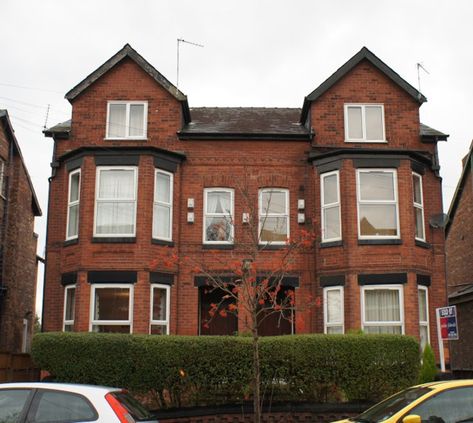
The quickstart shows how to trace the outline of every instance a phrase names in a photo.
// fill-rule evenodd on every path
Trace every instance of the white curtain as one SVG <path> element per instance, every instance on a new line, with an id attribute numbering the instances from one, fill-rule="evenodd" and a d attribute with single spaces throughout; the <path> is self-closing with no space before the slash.
<path id="1" fill-rule="evenodd" d="M 341 294 L 341 290 L 327 290 L 327 323 L 340 323 L 342 320 L 342 313 Z"/>
<path id="2" fill-rule="evenodd" d="M 100 172 L 100 176 L 99 199 L 134 199 L 134 170 L 127 170 L 119 169 L 115 170 L 103 170 Z"/>
<path id="3" fill-rule="evenodd" d="M 109 110 L 109 124 L 108 137 L 126 137 L 126 104 L 111 104 Z"/>
<path id="4" fill-rule="evenodd" d="M 230 215 L 231 211 L 231 197 L 229 192 L 223 192 L 216 191 L 212 192 L 207 192 L 207 213 L 221 213 L 226 215 Z"/>
<path id="5" fill-rule="evenodd" d="M 397 290 L 378 289 L 374 290 L 365 290 L 365 322 L 377 322 L 381 321 L 386 322 L 400 322 L 400 308 L 399 291 Z"/>
<path id="6" fill-rule="evenodd" d="M 165 205 L 155 204 L 154 207 L 154 226 L 153 224 L 154 230 L 154 237 L 159 238 L 166 238 L 166 239 L 170 238 L 170 226 L 171 208 Z"/>
<path id="7" fill-rule="evenodd" d="M 144 126 L 143 128 L 144 120 L 144 104 L 130 104 L 130 121 L 129 136 L 144 136 Z"/>

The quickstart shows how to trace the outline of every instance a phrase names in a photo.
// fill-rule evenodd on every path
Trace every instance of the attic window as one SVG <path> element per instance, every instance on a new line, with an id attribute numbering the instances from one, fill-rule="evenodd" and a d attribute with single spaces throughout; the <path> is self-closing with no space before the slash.
<path id="1" fill-rule="evenodd" d="M 383 105 L 375 104 L 345 104 L 344 110 L 345 114 L 345 142 L 386 142 L 385 138 L 384 117 L 384 109 Z"/>
<path id="2" fill-rule="evenodd" d="M 132 101 L 128 102 L 124 101 L 109 101 L 107 109 L 107 128 L 106 139 L 145 139 L 147 134 L 147 102 L 139 101 Z"/>

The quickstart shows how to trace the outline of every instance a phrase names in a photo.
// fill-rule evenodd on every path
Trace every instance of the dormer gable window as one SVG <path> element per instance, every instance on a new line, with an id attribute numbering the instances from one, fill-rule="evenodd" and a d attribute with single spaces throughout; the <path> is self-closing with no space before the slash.
<path id="1" fill-rule="evenodd" d="M 109 101 L 107 107 L 106 139 L 146 139 L 147 133 L 147 109 L 148 105 L 146 101 Z"/>
<path id="2" fill-rule="evenodd" d="M 385 136 L 384 113 L 384 106 L 381 104 L 345 104 L 344 108 L 345 126 L 345 142 L 386 142 Z"/>

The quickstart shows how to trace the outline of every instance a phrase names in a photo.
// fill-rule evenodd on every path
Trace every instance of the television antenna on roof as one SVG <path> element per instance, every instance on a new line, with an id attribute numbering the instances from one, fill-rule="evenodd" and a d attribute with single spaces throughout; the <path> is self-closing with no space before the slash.
<path id="1" fill-rule="evenodd" d="M 430 74 L 430 72 L 422 65 L 424 64 L 420 62 L 416 64 L 417 68 L 418 84 L 418 90 L 420 94 L 421 92 L 420 74 L 420 72 L 421 68 L 425 73 Z"/>
<path id="2" fill-rule="evenodd" d="M 184 40 L 185 39 L 178 38 L 177 41 L 177 67 L 176 86 L 177 91 L 179 88 L 179 75 L 180 55 L 180 44 L 183 43 L 189 44 L 195 46 L 203 48 L 205 46 L 200 44 Z"/>

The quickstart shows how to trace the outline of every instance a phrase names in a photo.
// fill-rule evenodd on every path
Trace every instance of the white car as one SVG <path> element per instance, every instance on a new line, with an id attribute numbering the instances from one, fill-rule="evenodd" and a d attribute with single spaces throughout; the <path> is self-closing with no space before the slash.
<path id="1" fill-rule="evenodd" d="M 123 389 L 88 385 L 53 383 L 41 383 L 10 383 L 0 384 L 0 423 L 78 423 L 87 422 L 110 423 L 133 423 L 138 422 L 159 423 L 152 416 L 149 411 Z"/>

